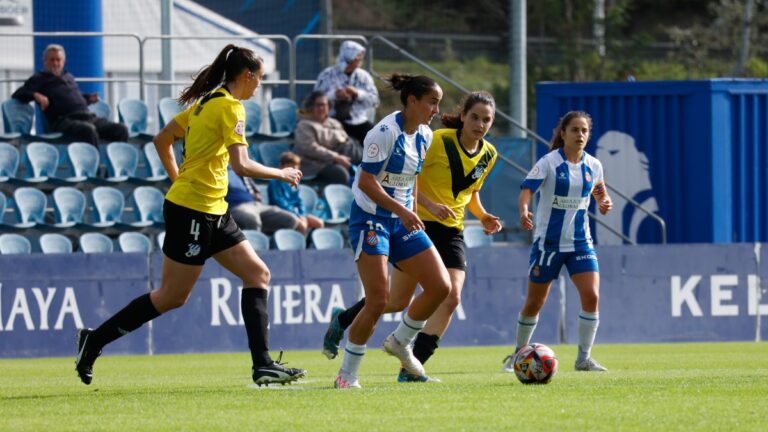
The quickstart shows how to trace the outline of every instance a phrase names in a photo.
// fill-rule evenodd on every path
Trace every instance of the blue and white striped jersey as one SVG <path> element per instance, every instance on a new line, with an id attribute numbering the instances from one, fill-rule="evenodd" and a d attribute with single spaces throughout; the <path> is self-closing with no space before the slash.
<path id="1" fill-rule="evenodd" d="M 545 155 L 538 161 L 522 183 L 521 188 L 528 188 L 534 192 L 539 191 L 540 197 L 535 215 L 534 250 L 566 252 L 581 251 L 592 248 L 592 241 L 587 210 L 590 203 L 590 197 L 594 187 L 604 182 L 602 164 L 595 158 L 584 151 L 582 159 L 579 163 L 567 162 L 562 148 Z"/>
<path id="2" fill-rule="evenodd" d="M 416 180 L 416 176 L 421 170 L 424 158 L 432 138 L 432 130 L 426 125 L 419 125 L 414 135 L 406 135 L 403 129 L 403 119 L 400 111 L 396 111 L 382 119 L 374 128 L 369 131 L 365 139 L 361 169 L 376 176 L 386 193 L 391 197 L 408 208 L 413 208 L 413 188 Z M 380 207 L 359 188 L 359 176 L 356 176 L 352 189 L 356 204 L 365 212 L 384 217 L 398 217 L 393 213 Z"/>

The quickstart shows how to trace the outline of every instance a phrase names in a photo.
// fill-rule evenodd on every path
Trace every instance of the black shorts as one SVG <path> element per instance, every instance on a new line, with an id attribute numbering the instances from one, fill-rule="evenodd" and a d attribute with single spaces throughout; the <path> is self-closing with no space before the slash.
<path id="1" fill-rule="evenodd" d="M 246 239 L 228 211 L 222 215 L 213 215 L 193 210 L 165 200 L 163 210 L 166 227 L 166 234 L 163 247 L 164 254 L 169 258 L 180 263 L 192 265 L 203 265 L 206 259 L 241 242 Z"/>
<path id="2" fill-rule="evenodd" d="M 448 227 L 438 222 L 430 221 L 425 221 L 425 231 L 434 244 L 446 268 L 466 271 L 465 245 L 462 231 L 452 227 Z"/>

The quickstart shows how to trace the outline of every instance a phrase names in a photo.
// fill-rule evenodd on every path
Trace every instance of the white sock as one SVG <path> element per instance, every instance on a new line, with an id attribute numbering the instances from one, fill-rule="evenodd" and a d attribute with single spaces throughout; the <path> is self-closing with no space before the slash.
<path id="1" fill-rule="evenodd" d="M 589 358 L 591 349 L 594 343 L 596 333 L 599 323 L 599 313 L 597 312 L 592 313 L 582 310 L 579 314 L 578 327 L 579 332 L 578 341 L 578 349 L 577 362 L 581 362 Z"/>
<path id="2" fill-rule="evenodd" d="M 516 344 L 515 352 L 517 351 L 522 347 L 529 344 L 533 333 L 536 327 L 538 320 L 538 315 L 530 317 L 519 314 L 517 323 Z"/>
<path id="3" fill-rule="evenodd" d="M 341 369 L 344 372 L 357 378 L 358 374 L 359 368 L 366 351 L 367 345 L 358 345 L 348 341 L 345 346 Z"/>
<path id="4" fill-rule="evenodd" d="M 427 321 L 417 321 L 410 318 L 407 313 L 404 313 L 400 323 L 394 332 L 395 339 L 403 345 L 409 344 L 424 327 Z"/>

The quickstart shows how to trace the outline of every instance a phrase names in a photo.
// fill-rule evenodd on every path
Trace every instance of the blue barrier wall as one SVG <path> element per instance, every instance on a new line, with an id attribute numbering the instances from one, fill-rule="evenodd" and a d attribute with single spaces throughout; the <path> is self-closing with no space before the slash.
<path id="1" fill-rule="evenodd" d="M 755 254 L 755 245 L 731 245 L 607 246 L 599 248 L 601 271 L 601 323 L 597 343 L 755 340 L 757 313 L 768 316 L 768 294 L 757 300 L 758 281 L 768 281 L 768 250 L 762 248 L 759 264 Z M 131 300 L 159 282 L 161 257 L 158 253 L 149 258 L 137 254 L 71 255 L 53 256 L 37 255 L 0 257 L 0 357 L 74 356 L 75 329 L 82 326 L 95 327 Z M 358 299 L 358 277 L 349 251 L 306 251 L 289 252 L 267 251 L 262 254 L 273 274 L 269 306 L 272 350 L 286 349 L 319 350 L 333 306 L 351 305 Z M 248 351 L 239 309 L 240 281 L 212 261 L 208 263 L 187 305 L 158 318 L 152 323 L 110 345 L 107 353 L 163 353 Z M 528 247 L 493 247 L 468 249 L 469 267 L 462 305 L 441 344 L 446 345 L 514 345 L 516 317 L 525 298 Z M 565 296 L 561 298 L 557 281 L 540 317 L 534 340 L 545 343 L 576 342 L 577 315 L 580 308 L 576 290 L 562 274 Z M 386 316 L 381 320 L 369 344 L 374 347 L 396 326 L 399 316 Z M 761 333 L 768 336 L 768 319 L 762 319 Z M 565 308 L 564 320 L 560 313 L 562 300 Z"/>

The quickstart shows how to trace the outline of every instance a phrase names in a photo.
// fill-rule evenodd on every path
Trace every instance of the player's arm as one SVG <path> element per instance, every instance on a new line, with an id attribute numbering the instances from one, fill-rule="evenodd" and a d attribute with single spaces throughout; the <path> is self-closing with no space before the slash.
<path id="1" fill-rule="evenodd" d="M 607 191 L 607 188 L 604 182 L 600 182 L 593 187 L 592 194 L 594 196 L 598 206 L 600 213 L 604 215 L 611 210 L 613 205 L 612 200 Z"/>
<path id="2" fill-rule="evenodd" d="M 520 221 L 522 228 L 526 230 L 533 230 L 533 213 L 529 209 L 530 202 L 532 197 L 534 193 L 531 189 L 524 187 L 520 191 L 518 202 L 518 206 Z"/>
<path id="3" fill-rule="evenodd" d="M 407 208 L 395 200 L 386 193 L 381 185 L 373 174 L 362 169 L 359 173 L 359 180 L 358 185 L 360 189 L 364 193 L 379 206 L 397 215 L 403 224 L 409 231 L 418 230 L 424 230 L 423 222 L 419 219 L 416 213 L 412 210 Z"/>
<path id="4" fill-rule="evenodd" d="M 302 172 L 294 168 L 286 168 L 280 169 L 266 166 L 250 159 L 247 152 L 247 144 L 233 144 L 228 147 L 230 159 L 230 164 L 234 172 L 240 176 L 267 179 L 276 179 L 290 184 L 297 187 L 302 177 Z"/>
<path id="5" fill-rule="evenodd" d="M 481 202 L 479 190 L 473 191 L 469 202 L 466 208 L 479 220 L 480 220 L 484 228 L 485 234 L 492 234 L 500 231 L 502 227 L 500 220 L 498 217 L 487 212 Z"/>
<path id="6" fill-rule="evenodd" d="M 173 149 L 173 142 L 184 137 L 184 130 L 175 120 L 171 120 L 160 132 L 154 136 L 153 141 L 157 152 L 163 165 L 166 170 L 171 181 L 174 182 L 178 175 L 178 166 Z"/>

